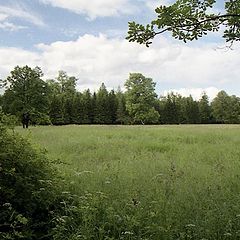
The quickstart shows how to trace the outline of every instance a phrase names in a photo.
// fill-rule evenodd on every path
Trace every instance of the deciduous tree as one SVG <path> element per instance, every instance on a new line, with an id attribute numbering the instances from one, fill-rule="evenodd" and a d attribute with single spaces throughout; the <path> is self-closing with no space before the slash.
<path id="1" fill-rule="evenodd" d="M 230 96 L 224 91 L 220 91 L 214 99 L 212 103 L 213 115 L 215 118 L 217 122 L 224 123 L 240 123 L 240 98 L 237 97 L 233 95 L 234 96 Z"/>
<path id="2" fill-rule="evenodd" d="M 158 17 L 145 26 L 134 22 L 129 22 L 129 29 L 127 38 L 130 42 L 135 41 L 141 44 L 146 44 L 147 47 L 152 43 L 152 39 L 157 35 L 162 34 L 166 32 L 170 32 L 174 38 L 184 41 L 184 42 L 198 39 L 210 32 L 214 32 L 219 31 L 220 27 L 224 25 L 224 31 L 222 36 L 227 42 L 240 41 L 240 0 L 227 0 L 223 1 L 225 4 L 224 9 L 220 13 L 216 6 L 216 0 L 176 0 L 171 6 L 160 6 L 155 9 L 157 16 Z"/>
<path id="3" fill-rule="evenodd" d="M 48 87 L 46 83 L 42 79 L 43 73 L 39 67 L 31 68 L 27 66 L 21 67 L 17 66 L 10 74 L 2 83 L 6 89 L 3 98 L 3 108 L 5 112 L 13 114 L 19 114 L 24 111 L 32 111 L 44 113 L 47 113 L 48 107 L 48 99 L 47 95 L 48 91 Z"/>
<path id="4" fill-rule="evenodd" d="M 159 114 L 155 109 L 154 107 L 157 100 L 157 95 L 155 92 L 155 85 L 156 85 L 151 78 L 147 78 L 140 73 L 130 73 L 129 79 L 125 82 L 125 86 L 127 90 L 126 93 L 126 108 L 128 112 L 134 123 L 158 123 L 159 119 Z"/>

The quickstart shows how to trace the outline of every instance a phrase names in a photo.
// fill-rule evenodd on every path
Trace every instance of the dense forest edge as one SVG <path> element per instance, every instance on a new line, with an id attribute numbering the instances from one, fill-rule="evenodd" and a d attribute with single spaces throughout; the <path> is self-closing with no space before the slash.
<path id="1" fill-rule="evenodd" d="M 44 81 L 42 71 L 39 67 L 31 68 L 27 66 L 21 67 L 17 66 L 5 80 L 1 80 L 0 84 L 4 92 L 0 97 L 0 107 L 4 113 L 16 116 L 16 121 L 20 124 L 22 115 L 27 112 L 30 116 L 30 120 L 33 125 L 55 125 L 78 124 L 202 124 L 225 123 L 233 124 L 240 123 L 240 98 L 234 95 L 230 96 L 224 91 L 220 91 L 211 103 L 205 91 L 197 102 L 192 96 L 184 97 L 179 94 L 170 93 L 166 96 L 160 96 L 159 98 L 155 92 L 155 84 L 152 79 L 144 76 L 140 73 L 131 73 L 125 84 L 126 91 L 122 92 L 120 88 L 109 91 L 103 82 L 97 92 L 92 92 L 88 89 L 81 92 L 76 89 L 77 83 L 77 78 L 73 76 L 68 76 L 66 72 L 60 70 L 57 78 Z"/>

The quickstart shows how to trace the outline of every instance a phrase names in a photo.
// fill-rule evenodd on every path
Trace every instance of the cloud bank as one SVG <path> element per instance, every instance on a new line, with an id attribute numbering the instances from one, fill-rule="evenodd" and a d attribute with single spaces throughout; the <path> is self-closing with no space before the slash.
<path id="1" fill-rule="evenodd" d="M 44 4 L 49 4 L 55 7 L 63 8 L 76 13 L 85 15 L 91 20 L 96 18 L 97 17 L 106 17 L 119 15 L 124 14 L 128 14 L 134 11 L 135 7 L 127 0 L 93 0 L 89 1 L 83 0 L 39 0 L 39 1 Z"/>
<path id="2" fill-rule="evenodd" d="M 167 94 L 172 92 L 176 94 L 179 94 L 184 97 L 187 97 L 191 95 L 195 100 L 199 100 L 204 92 L 206 93 L 209 98 L 209 101 L 211 101 L 215 98 L 217 94 L 220 90 L 215 87 L 210 87 L 206 88 L 185 88 L 175 89 L 165 90 L 163 96 L 167 96 Z"/>
<path id="3" fill-rule="evenodd" d="M 0 48 L 0 78 L 6 77 L 13 68 L 18 65 L 40 66 L 45 74 L 45 78 L 55 78 L 59 70 L 64 70 L 70 75 L 74 75 L 79 79 L 78 84 L 78 89 L 82 90 L 88 88 L 96 91 L 103 81 L 107 87 L 116 89 L 119 85 L 122 87 L 130 72 L 140 72 L 157 82 L 157 93 L 162 94 L 164 85 L 169 87 L 164 90 L 183 88 L 180 93 L 184 95 L 190 93 L 194 96 L 204 91 L 213 96 L 217 90 L 226 89 L 232 86 L 232 89 L 236 90 L 235 94 L 240 95 L 240 83 L 239 79 L 240 73 L 240 60 L 239 58 L 240 50 L 228 51 L 214 50 L 213 46 L 197 47 L 190 47 L 186 45 L 174 42 L 171 43 L 163 38 L 158 43 L 153 45 L 149 48 L 117 38 L 110 38 L 101 34 L 97 36 L 87 34 L 80 37 L 75 41 L 60 42 L 54 42 L 50 44 L 38 44 L 36 47 L 38 51 L 33 52 L 15 48 Z"/>

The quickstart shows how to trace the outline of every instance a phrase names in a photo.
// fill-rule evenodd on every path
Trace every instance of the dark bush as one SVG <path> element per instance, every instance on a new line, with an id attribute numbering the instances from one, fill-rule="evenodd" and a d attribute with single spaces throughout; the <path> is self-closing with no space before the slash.
<path id="1" fill-rule="evenodd" d="M 0 239 L 51 239 L 50 235 L 51 229 L 53 227 L 53 220 L 56 216 L 57 211 L 59 214 L 60 198 L 59 199 L 60 194 L 58 190 L 56 172 L 43 151 L 33 148 L 27 140 L 19 136 L 13 132 L 6 129 L 1 120 L 5 118 L 0 112 L 0 198 Z"/>
<path id="2" fill-rule="evenodd" d="M 51 121 L 49 116 L 47 114 L 39 112 L 34 111 L 30 111 L 30 123 L 33 125 L 51 125 Z"/>

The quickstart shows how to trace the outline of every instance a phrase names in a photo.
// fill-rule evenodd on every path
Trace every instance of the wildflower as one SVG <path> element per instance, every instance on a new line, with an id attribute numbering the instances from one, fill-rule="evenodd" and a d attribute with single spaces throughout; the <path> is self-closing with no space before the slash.
<path id="1" fill-rule="evenodd" d="M 225 233 L 224 236 L 225 236 L 229 237 L 233 235 L 230 233 Z"/>
<path id="2" fill-rule="evenodd" d="M 5 203 L 4 202 L 3 207 L 11 207 L 11 203 Z"/>
<path id="3" fill-rule="evenodd" d="M 124 235 L 133 235 L 133 232 L 127 231 L 123 232 Z"/>
<path id="4" fill-rule="evenodd" d="M 187 224 L 186 227 L 195 227 L 197 225 L 191 224 Z"/>

